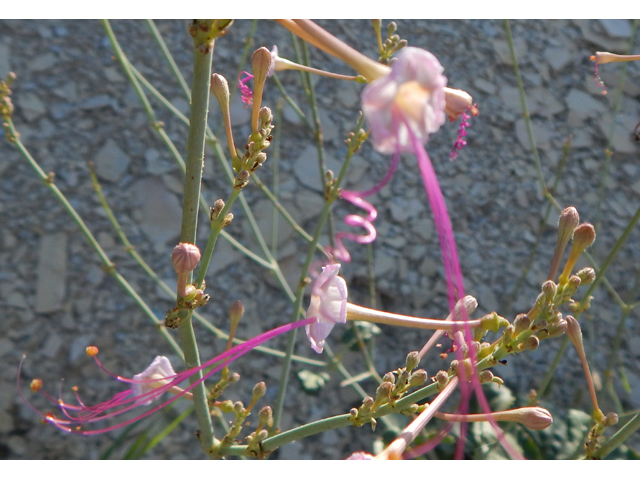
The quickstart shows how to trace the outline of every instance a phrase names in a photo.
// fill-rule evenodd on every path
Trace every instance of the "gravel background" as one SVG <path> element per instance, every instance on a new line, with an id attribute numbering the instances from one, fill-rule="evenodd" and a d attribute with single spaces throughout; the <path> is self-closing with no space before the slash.
<path id="1" fill-rule="evenodd" d="M 102 360 L 111 371 L 128 376 L 142 371 L 156 355 L 168 355 L 178 370 L 179 362 L 148 320 L 101 266 L 86 240 L 14 147 L 0 140 L 0 306 L 2 313 L 0 392 L 0 459 L 99 458 L 119 432 L 83 439 L 44 425 L 18 397 L 15 379 L 21 354 L 28 354 L 23 376 L 42 378 L 52 394 L 63 376 L 65 392 L 76 384 L 89 404 L 105 399 L 119 390 L 83 355 L 86 344 L 98 344 Z M 160 319 L 171 304 L 122 248 L 93 191 L 86 162 L 95 161 L 106 196 L 132 243 L 162 278 L 175 282 L 169 256 L 179 231 L 181 175 L 153 129 L 117 62 L 99 21 L 14 21 L 0 20 L 0 76 L 12 70 L 18 77 L 13 89 L 14 120 L 26 146 L 77 209 L 122 274 L 148 302 Z M 535 261 L 518 296 L 509 304 L 509 298 L 532 249 L 546 205 L 537 182 L 502 23 L 498 21 L 398 21 L 400 35 L 412 45 L 429 49 L 440 59 L 451 86 L 469 91 L 481 110 L 467 137 L 469 144 L 454 163 L 447 160 L 458 125 L 446 124 L 428 144 L 451 213 L 468 293 L 479 298 L 479 314 L 495 310 L 509 318 L 530 308 L 546 275 L 556 239 L 557 214 L 549 215 Z M 590 55 L 597 50 L 624 53 L 632 30 L 630 21 L 511 21 L 545 179 L 551 184 L 567 136 L 574 135 L 568 164 L 554 194 L 561 206 L 576 205 L 583 221 L 597 222 L 598 199 L 615 89 L 622 63 L 601 66 L 601 75 L 611 92 L 605 97 L 594 84 Z M 399 313 L 437 317 L 446 315 L 446 291 L 433 224 L 414 158 L 406 156 L 390 185 L 373 198 L 379 213 L 374 251 L 378 306 Z M 247 311 L 237 334 L 245 339 L 289 320 L 291 308 L 270 274 L 221 240 L 206 281 L 213 300 L 201 311 L 215 325 L 227 330 L 226 312 L 233 301 L 241 298 Z M 601 263 L 640 204 L 640 166 L 632 132 L 640 117 L 640 68 L 630 63 L 612 143 L 612 155 L 597 240 L 591 254 Z M 322 202 L 312 134 L 287 106 L 274 134 L 281 133 L 281 200 L 298 222 L 311 232 Z M 329 168 L 337 171 L 345 153 L 344 139 L 355 123 L 360 85 L 315 78 Z M 115 21 L 111 24 L 132 64 L 185 114 L 189 107 L 142 21 Z M 302 392 L 295 373 L 303 367 L 295 363 L 283 421 L 284 428 L 347 411 L 361 400 L 335 370 L 317 396 Z M 282 448 L 274 458 L 343 458 L 356 449 L 370 449 L 375 435 L 365 428 L 333 431 Z M 599 287 L 584 330 L 594 372 L 602 378 L 621 311 L 609 294 Z M 515 392 L 525 392 L 537 387 L 560 342 L 551 341 L 495 370 Z M 627 318 L 620 357 L 632 392 L 624 391 L 617 372 L 613 382 L 626 410 L 640 409 L 640 332 L 635 311 Z M 269 392 L 259 405 L 274 402 L 280 362 L 255 352 L 233 365 L 244 378 L 229 391 L 230 398 L 248 403 L 254 382 L 266 380 Z M 551 400 L 558 407 L 589 408 L 586 386 L 576 354 L 569 349 L 558 372 Z M 385 327 L 376 340 L 375 363 L 381 373 L 401 366 L 407 351 L 419 349 L 429 336 Z M 635 228 L 607 275 L 612 286 L 625 299 L 639 300 L 632 288 L 640 260 L 640 235 Z M 251 21 L 238 21 L 216 45 L 214 70 L 233 80 Z M 196 425 L 193 415 L 144 458 L 203 458 L 193 436 Z M 384 174 L 389 160 L 366 145 L 354 160 L 345 186 L 352 189 L 367 188 Z M 367 21 L 326 21 L 321 25 L 373 58 L 376 39 Z M 281 219 L 277 252 L 288 281 L 295 284 L 306 248 Z M 158 27 L 190 84 L 190 41 L 183 21 L 158 21 Z M 365 248 L 348 244 L 355 261 L 343 268 L 353 302 L 368 304 Z M 259 22 L 253 47 L 278 45 L 282 57 L 293 58 L 288 32 L 274 22 Z M 219 167 L 207 153 L 203 192 L 210 203 L 229 194 Z M 244 189 L 267 239 L 271 238 L 271 206 L 254 185 Z M 155 102 L 153 106 L 173 140 L 184 155 L 187 129 Z M 246 246 L 258 248 L 237 204 L 229 231 Z M 365 368 L 360 356 L 345 351 L 337 328 L 329 339 L 353 375 Z M 249 110 L 243 109 L 236 94 L 233 110 L 236 144 L 248 135 Z M 298 73 L 282 72 L 279 77 L 291 95 L 308 114 Z M 202 358 L 212 357 L 224 344 L 196 325 Z M 311 46 L 312 65 L 348 74 L 349 68 Z M 154 416 L 147 425 L 168 423 L 187 403 L 178 401 L 173 411 Z M 344 202 L 336 202 L 336 228 L 343 229 L 340 218 L 354 209 Z M 274 107 L 280 95 L 272 81 L 267 85 L 266 104 Z M 296 353 L 317 358 L 300 335 Z M 113 456 L 121 458 L 136 438 L 131 435 Z M 270 184 L 272 155 L 259 174 Z M 217 105 L 212 104 L 211 127 L 219 130 Z M 423 365 L 432 375 L 441 365 L 432 358 Z M 605 412 L 612 407 L 604 390 L 600 396 Z M 205 246 L 207 228 L 199 229 L 199 245 Z M 269 346 L 283 348 L 285 339 L 275 339 Z M 42 398 L 35 397 L 34 404 L 48 410 Z M 375 384 L 363 382 L 363 387 L 373 394 Z"/>

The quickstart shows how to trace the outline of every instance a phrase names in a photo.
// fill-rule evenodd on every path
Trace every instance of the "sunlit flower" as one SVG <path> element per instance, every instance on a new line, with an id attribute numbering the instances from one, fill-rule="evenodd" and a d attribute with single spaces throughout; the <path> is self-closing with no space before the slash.
<path id="1" fill-rule="evenodd" d="M 447 80 L 443 73 L 444 69 L 435 56 L 426 50 L 406 46 L 392 65 L 390 73 L 370 83 L 362 92 L 362 109 L 370 125 L 373 144 L 379 152 L 389 154 L 395 153 L 399 148 L 401 152 L 414 151 L 407 130 L 411 129 L 422 144 L 426 143 L 430 134 L 435 133 L 445 122 L 445 90 Z"/>
<path id="2" fill-rule="evenodd" d="M 375 460 L 374 456 L 366 452 L 362 451 L 358 452 L 354 452 L 344 460 Z"/>
<path id="3" fill-rule="evenodd" d="M 163 356 L 157 356 L 150 365 L 141 373 L 133 376 L 132 389 L 133 396 L 141 396 L 156 389 L 161 386 L 167 383 L 176 376 L 169 360 Z M 150 398 L 147 401 L 142 403 L 142 405 L 149 405 L 156 398 Z M 147 382 L 150 380 L 157 380 L 154 382 Z"/>
<path id="4" fill-rule="evenodd" d="M 322 353 L 324 348 L 325 340 L 332 330 L 335 323 L 346 323 L 346 311 L 348 291 L 345 280 L 338 276 L 341 264 L 331 264 L 323 267 L 322 272 L 315 280 L 312 287 L 310 305 L 307 311 L 307 319 L 315 318 L 315 322 L 305 327 L 306 333 L 310 341 L 312 349 L 318 353 Z"/>

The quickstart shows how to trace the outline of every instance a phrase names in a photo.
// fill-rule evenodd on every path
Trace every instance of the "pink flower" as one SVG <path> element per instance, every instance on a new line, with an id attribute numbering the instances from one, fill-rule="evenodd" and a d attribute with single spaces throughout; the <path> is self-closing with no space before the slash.
<path id="1" fill-rule="evenodd" d="M 435 56 L 426 50 L 412 47 L 405 47 L 391 67 L 390 73 L 370 83 L 362 92 L 362 108 L 371 128 L 372 139 L 375 149 L 382 153 L 393 154 L 398 150 L 409 153 L 414 150 L 408 132 L 409 127 L 421 143 L 426 143 L 430 134 L 435 133 L 446 122 L 445 107 L 445 89 L 448 80 L 442 73 L 444 69 Z M 401 117 L 405 121 L 398 121 Z"/>
<path id="2" fill-rule="evenodd" d="M 366 452 L 362 451 L 358 452 L 356 452 L 352 453 L 348 458 L 347 456 L 346 460 L 375 460 L 374 456 Z"/>
<path id="3" fill-rule="evenodd" d="M 307 311 L 307 319 L 316 318 L 315 323 L 306 325 L 305 330 L 311 344 L 312 349 L 318 353 L 322 353 L 324 348 L 325 340 L 330 333 L 335 323 L 346 323 L 346 309 L 348 292 L 346 282 L 338 275 L 341 265 L 336 263 L 325 266 L 320 274 L 315 280 L 312 287 L 310 305 Z"/>
<path id="4" fill-rule="evenodd" d="M 133 396 L 137 397 L 152 391 L 168 383 L 170 379 L 175 377 L 176 375 L 168 359 L 163 356 L 157 356 L 150 365 L 141 373 L 133 376 L 132 391 Z M 156 397 L 150 397 L 147 401 L 143 402 L 142 405 L 150 405 Z M 154 382 L 148 382 L 151 380 L 158 380 Z"/>

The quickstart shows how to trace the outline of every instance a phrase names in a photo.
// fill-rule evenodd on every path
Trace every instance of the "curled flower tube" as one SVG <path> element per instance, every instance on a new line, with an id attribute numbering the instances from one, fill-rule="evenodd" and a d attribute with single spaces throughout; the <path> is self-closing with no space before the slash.
<path id="1" fill-rule="evenodd" d="M 64 431 L 87 436 L 100 434 L 126 426 L 150 415 L 170 404 L 180 397 L 188 397 L 191 390 L 228 364 L 270 339 L 292 330 L 315 322 L 317 318 L 306 318 L 268 331 L 230 349 L 205 362 L 201 365 L 176 374 L 164 357 L 157 357 L 146 370 L 130 379 L 109 372 L 102 364 L 92 349 L 92 355 L 98 367 L 110 376 L 121 382 L 131 384 L 131 388 L 115 394 L 111 399 L 93 406 L 88 406 L 81 400 L 76 388 L 74 388 L 77 404 L 68 403 L 62 399 L 61 392 L 58 398 L 53 397 L 41 388 L 31 389 L 39 392 L 61 409 L 64 418 L 59 418 L 50 413 L 44 413 L 31 405 L 22 392 L 21 375 L 25 355 L 20 362 L 17 381 L 19 394 L 26 405 L 47 422 Z M 170 391 L 178 394 L 159 405 L 132 418 L 102 429 L 87 429 L 86 427 L 95 423 L 119 416 L 140 406 L 148 405 L 165 393 Z M 177 386 L 199 371 L 210 367 L 215 367 L 210 371 L 204 374 L 202 378 L 183 389 Z M 36 385 L 42 385 L 40 380 Z"/>
<path id="2" fill-rule="evenodd" d="M 305 330 L 313 350 L 319 353 L 323 352 L 325 341 L 336 323 L 346 323 L 346 313 L 348 292 L 346 283 L 343 278 L 338 276 L 341 266 L 340 264 L 335 263 L 323 267 L 321 273 L 313 282 L 310 303 L 307 313 L 307 318 L 315 318 L 315 322 L 306 325 Z"/>

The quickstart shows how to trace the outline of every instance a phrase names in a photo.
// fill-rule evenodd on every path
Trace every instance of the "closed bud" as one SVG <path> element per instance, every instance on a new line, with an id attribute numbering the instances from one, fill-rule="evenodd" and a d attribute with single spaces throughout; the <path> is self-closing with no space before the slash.
<path id="1" fill-rule="evenodd" d="M 593 282 L 596 276 L 595 271 L 593 268 L 589 267 L 585 267 L 577 272 L 575 275 L 580 278 L 581 282 L 581 285 L 587 285 Z"/>
<path id="2" fill-rule="evenodd" d="M 567 324 L 567 328 L 566 332 L 568 336 L 577 348 L 577 344 L 582 345 L 582 333 L 578 322 L 573 316 L 569 315 L 565 319 Z"/>
<path id="3" fill-rule="evenodd" d="M 221 223 L 221 227 L 224 228 L 228 226 L 233 220 L 234 216 L 233 213 L 227 213 L 224 217 Z"/>
<path id="4" fill-rule="evenodd" d="M 604 421 L 605 425 L 610 426 L 617 424 L 619 419 L 617 413 L 613 412 L 609 412 L 606 416 Z"/>
<path id="5" fill-rule="evenodd" d="M 219 103 L 223 109 L 228 108 L 230 95 L 229 90 L 228 83 L 226 79 L 221 75 L 216 73 L 211 76 L 210 90 Z"/>
<path id="6" fill-rule="evenodd" d="M 439 370 L 435 376 L 435 380 L 437 383 L 438 390 L 441 391 L 446 387 L 449 381 L 449 375 L 446 371 L 442 370 Z M 456 365 L 456 372 L 457 370 L 457 363 Z M 453 366 L 453 361 L 452 363 L 452 368 Z M 451 373 L 451 369 L 450 367 L 450 371 Z"/>
<path id="7" fill-rule="evenodd" d="M 557 290 L 557 285 L 553 280 L 548 280 L 542 284 L 541 290 L 543 295 L 542 300 L 547 303 L 552 302 L 556 294 Z"/>
<path id="8" fill-rule="evenodd" d="M 556 245 L 548 278 L 549 280 L 553 280 L 556 274 L 564 251 L 575 229 L 579 223 L 579 215 L 577 210 L 572 206 L 564 209 L 559 218 L 558 236 Z"/>
<path id="9" fill-rule="evenodd" d="M 414 370 L 418 366 L 420 361 L 419 352 L 417 351 L 413 351 L 408 354 L 406 358 L 406 370 L 410 372 Z"/>
<path id="10" fill-rule="evenodd" d="M 406 385 L 409 381 L 411 375 L 408 371 L 404 370 L 402 371 L 401 371 L 396 380 L 396 385 L 401 386 Z"/>
<path id="11" fill-rule="evenodd" d="M 225 413 L 231 413 L 234 409 L 234 404 L 232 400 L 224 400 L 219 406 L 221 410 Z"/>
<path id="12" fill-rule="evenodd" d="M 532 335 L 525 340 L 522 345 L 523 345 L 523 349 L 529 350 L 533 351 L 537 349 L 540 343 L 538 337 L 534 335 Z"/>
<path id="13" fill-rule="evenodd" d="M 210 208 L 210 220 L 213 221 L 218 218 L 218 217 L 225 206 L 225 204 L 224 200 L 220 199 L 219 199 L 214 202 L 214 206 Z"/>
<path id="14" fill-rule="evenodd" d="M 499 412 L 494 412 L 494 418 L 498 421 L 510 421 L 519 423 L 532 430 L 542 430 L 548 428 L 553 422 L 553 418 L 549 411 L 544 408 L 536 406 L 529 407 L 525 407 Z"/>
<path id="15" fill-rule="evenodd" d="M 409 387 L 411 388 L 420 386 L 424 384 L 427 380 L 428 376 L 426 371 L 422 369 L 421 369 L 414 371 L 410 378 L 409 383 Z"/>
<path id="16" fill-rule="evenodd" d="M 264 83 L 265 80 L 271 67 L 272 58 L 271 53 L 267 48 L 261 47 L 254 52 L 252 56 L 251 62 L 254 79 L 255 84 L 260 83 Z"/>
<path id="17" fill-rule="evenodd" d="M 254 386 L 252 394 L 251 403 L 254 403 L 265 395 L 266 391 L 266 386 L 265 382 L 259 382 Z"/>
<path id="18" fill-rule="evenodd" d="M 241 414 L 245 411 L 243 403 L 240 401 L 238 401 L 233 404 L 233 411 L 237 414 Z"/>
<path id="19" fill-rule="evenodd" d="M 229 375 L 228 380 L 227 378 L 228 383 L 234 383 L 238 381 L 242 377 L 236 372 L 234 372 Z"/>
<path id="20" fill-rule="evenodd" d="M 383 377 L 383 382 L 386 382 L 395 383 L 395 374 L 394 376 L 393 372 L 387 372 Z"/>
<path id="21" fill-rule="evenodd" d="M 448 372 L 449 376 L 455 375 L 458 373 L 459 361 L 457 360 L 452 360 L 451 364 L 450 365 L 449 370 Z"/>
<path id="22" fill-rule="evenodd" d="M 243 304 L 241 300 L 235 300 L 230 308 L 229 313 L 230 319 L 232 324 L 237 324 L 241 319 L 244 313 L 244 308 Z"/>
<path id="23" fill-rule="evenodd" d="M 518 314 L 514 321 L 514 336 L 518 336 L 521 333 L 529 329 L 531 325 L 531 321 L 527 314 Z"/>
<path id="24" fill-rule="evenodd" d="M 374 402 L 373 398 L 369 396 L 366 396 L 363 400 L 363 404 L 362 406 L 366 409 L 370 409 L 372 406 Z"/>
<path id="25" fill-rule="evenodd" d="M 498 315 L 495 311 L 491 313 L 486 315 L 481 318 L 481 328 L 494 332 L 497 332 L 500 328 L 509 326 L 510 325 L 507 319 Z"/>
<path id="26" fill-rule="evenodd" d="M 271 125 L 271 123 L 273 120 L 273 116 L 271 111 L 269 107 L 264 106 L 260 109 L 259 114 L 259 118 L 260 124 L 267 128 Z"/>
<path id="27" fill-rule="evenodd" d="M 179 274 L 184 273 L 188 273 L 194 270 L 200 260 L 201 256 L 199 248 L 195 245 L 188 243 L 180 242 L 173 250 L 171 255 L 172 263 L 176 272 Z"/>
<path id="28" fill-rule="evenodd" d="M 594 226 L 588 223 L 584 223 L 578 226 L 577 226 L 573 233 L 573 243 L 572 250 L 577 250 L 581 252 L 587 248 L 592 245 L 595 240 L 596 236 Z"/>
<path id="29" fill-rule="evenodd" d="M 272 410 L 270 406 L 264 406 L 259 412 L 258 416 L 259 424 L 261 425 L 265 425 L 269 423 L 269 422 L 272 418 Z"/>
<path id="30" fill-rule="evenodd" d="M 255 439 L 257 442 L 261 442 L 265 440 L 268 436 L 268 431 L 263 429 L 264 430 L 260 430 L 256 435 Z"/>
<path id="31" fill-rule="evenodd" d="M 479 379 L 481 384 L 489 383 L 493 380 L 494 376 L 492 372 L 488 370 L 485 370 L 479 373 Z"/>
<path id="32" fill-rule="evenodd" d="M 503 336 L 503 343 L 506 344 L 510 343 L 513 337 L 514 331 L 515 333 L 515 327 L 512 325 L 510 325 L 504 329 Z"/>
<path id="33" fill-rule="evenodd" d="M 389 397 L 394 385 L 392 383 L 388 382 L 382 382 L 376 391 L 376 402 L 382 401 L 386 401 Z"/>

